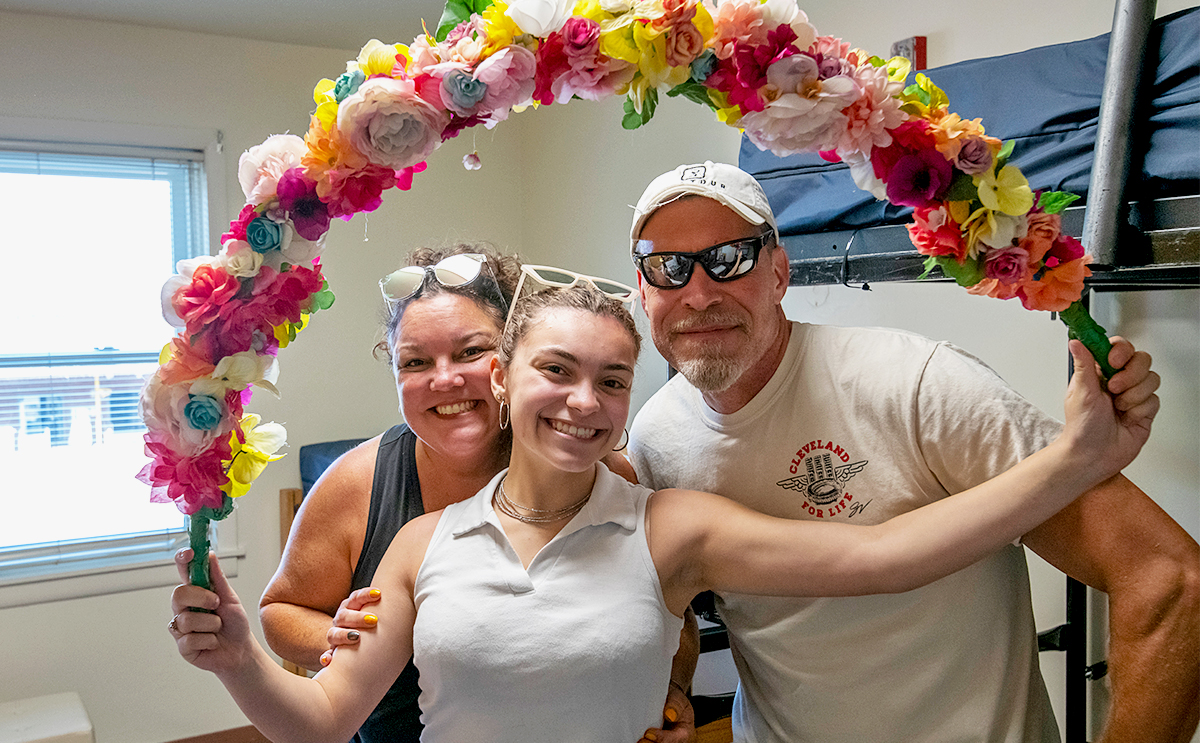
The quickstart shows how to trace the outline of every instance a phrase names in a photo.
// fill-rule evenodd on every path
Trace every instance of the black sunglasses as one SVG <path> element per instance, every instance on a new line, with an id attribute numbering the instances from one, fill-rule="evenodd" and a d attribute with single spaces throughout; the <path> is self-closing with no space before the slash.
<path id="1" fill-rule="evenodd" d="M 634 255 L 633 259 L 642 275 L 650 285 L 663 289 L 681 288 L 689 282 L 696 264 L 700 265 L 712 280 L 718 282 L 732 281 L 745 275 L 755 267 L 760 252 L 773 235 L 768 232 L 756 236 L 729 241 L 695 252 L 650 252 L 653 248 L 652 241 L 638 240 L 635 253 L 646 249 L 647 253 Z"/>

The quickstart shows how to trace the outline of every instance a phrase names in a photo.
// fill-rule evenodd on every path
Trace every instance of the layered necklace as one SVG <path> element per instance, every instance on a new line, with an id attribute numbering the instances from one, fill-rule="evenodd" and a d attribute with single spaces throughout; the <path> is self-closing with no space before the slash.
<path id="1" fill-rule="evenodd" d="M 521 522 L 542 524 L 547 523 L 552 523 L 572 517 L 580 511 L 590 498 L 590 491 L 580 500 L 574 504 L 560 509 L 547 510 L 531 508 L 512 502 L 506 495 L 504 488 L 504 479 L 502 479 L 498 488 L 495 499 L 497 507 L 502 513 Z"/>

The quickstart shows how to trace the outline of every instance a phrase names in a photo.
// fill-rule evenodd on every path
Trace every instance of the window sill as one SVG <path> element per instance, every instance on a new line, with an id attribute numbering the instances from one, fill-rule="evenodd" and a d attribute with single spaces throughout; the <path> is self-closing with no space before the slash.
<path id="1" fill-rule="evenodd" d="M 129 565 L 112 565 L 44 576 L 6 580 L 0 579 L 0 609 L 11 608 L 55 601 L 90 597 L 143 589 L 177 585 L 180 579 L 172 556 Z M 245 549 L 216 550 L 223 562 L 222 568 L 228 577 L 237 577 L 241 557 L 245 557 Z"/>

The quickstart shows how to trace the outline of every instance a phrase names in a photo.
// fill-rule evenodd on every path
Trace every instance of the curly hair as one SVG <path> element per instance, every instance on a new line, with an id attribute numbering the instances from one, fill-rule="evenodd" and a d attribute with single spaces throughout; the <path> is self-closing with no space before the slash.
<path id="1" fill-rule="evenodd" d="M 569 287 L 558 287 L 546 289 L 518 298 L 502 333 L 497 356 L 502 365 L 508 366 L 520 341 L 528 332 L 540 313 L 546 309 L 559 307 L 577 309 L 602 317 L 611 317 L 617 320 L 628 333 L 635 346 L 635 360 L 640 353 L 642 339 L 631 314 L 622 302 L 607 296 L 588 285 L 582 283 Z"/>
<path id="2" fill-rule="evenodd" d="M 466 253 L 476 253 L 484 255 L 502 295 L 497 297 L 490 287 L 473 282 L 460 286 L 446 286 L 437 281 L 427 281 L 423 284 L 421 296 L 426 297 L 444 293 L 456 294 L 470 298 L 495 321 L 498 332 L 502 328 L 520 276 L 521 262 L 518 256 L 502 254 L 492 243 L 480 241 L 476 242 L 457 242 L 436 246 L 422 246 L 411 250 L 406 257 L 404 265 L 426 267 L 433 266 L 445 258 Z M 407 303 L 401 301 L 388 311 L 384 319 L 384 337 L 375 347 L 375 355 L 379 358 L 392 362 L 393 343 Z"/>

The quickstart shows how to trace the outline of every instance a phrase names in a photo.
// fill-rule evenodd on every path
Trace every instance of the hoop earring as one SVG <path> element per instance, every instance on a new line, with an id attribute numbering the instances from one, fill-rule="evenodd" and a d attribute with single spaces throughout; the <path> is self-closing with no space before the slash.
<path id="1" fill-rule="evenodd" d="M 500 430 L 505 430 L 508 426 L 510 421 L 509 414 L 509 404 L 501 398 L 500 402 L 499 419 Z"/>
<path id="2" fill-rule="evenodd" d="M 628 444 L 628 432 L 627 428 L 623 430 L 623 435 L 624 443 L 619 443 L 618 446 L 611 450 L 614 452 L 617 452 L 625 449 Z"/>

